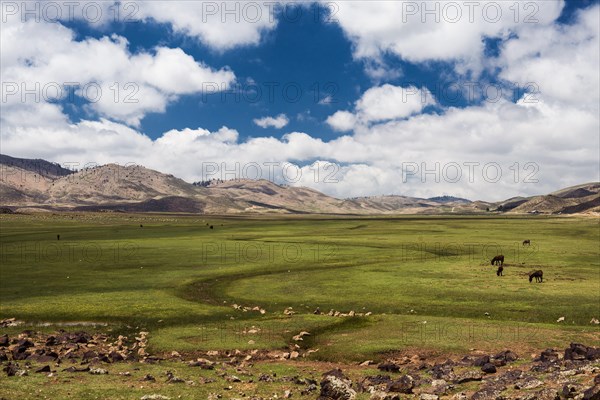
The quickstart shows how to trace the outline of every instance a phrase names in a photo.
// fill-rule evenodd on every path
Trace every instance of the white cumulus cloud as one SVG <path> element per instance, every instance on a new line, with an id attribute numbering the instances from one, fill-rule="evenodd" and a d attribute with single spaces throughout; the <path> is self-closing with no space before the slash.
<path id="1" fill-rule="evenodd" d="M 150 52 L 131 53 L 127 39 L 114 35 L 97 39 L 76 40 L 73 31 L 61 25 L 31 20 L 24 22 L 12 18 L 0 28 L 0 44 L 2 48 L 2 71 L 0 77 L 4 91 L 3 106 L 7 108 L 2 118 L 8 114 L 11 120 L 22 117 L 24 123 L 28 123 L 33 115 L 38 115 L 39 109 L 57 109 L 46 105 L 57 99 L 69 99 L 69 90 L 73 90 L 74 94 L 88 101 L 86 107 L 92 113 L 111 119 L 122 121 L 133 126 L 139 126 L 141 119 L 148 113 L 165 111 L 166 107 L 183 95 L 201 93 L 211 88 L 226 89 L 235 81 L 235 74 L 227 68 L 216 69 L 196 60 L 179 48 L 158 47 Z M 31 90 L 37 95 L 35 99 L 24 97 L 26 92 Z M 37 119 L 40 124 L 45 122 Z"/>
<path id="2" fill-rule="evenodd" d="M 289 122 L 288 117 L 284 114 L 280 114 L 275 117 L 270 117 L 270 116 L 254 119 L 253 122 L 258 126 L 263 128 L 267 128 L 272 127 L 278 129 L 285 127 Z"/>
<path id="3" fill-rule="evenodd" d="M 339 111 L 330 116 L 326 121 L 333 129 L 340 131 L 348 131 L 359 125 L 389 120 L 405 118 L 421 112 L 425 107 L 436 104 L 434 97 L 426 88 L 419 89 L 413 86 L 403 87 L 386 84 L 385 85 L 374 87 L 367 90 L 356 103 L 354 113 L 347 111 Z"/>
<path id="4" fill-rule="evenodd" d="M 448 61 L 457 62 L 461 68 L 479 71 L 483 68 L 484 46 L 483 38 L 503 38 L 528 26 L 542 26 L 551 24 L 559 16 L 565 1 L 542 1 L 520 2 L 496 1 L 436 1 L 432 2 L 403 0 L 391 1 L 376 1 L 352 1 L 336 2 L 334 7 L 328 6 L 333 12 L 329 20 L 338 23 L 346 35 L 354 44 L 354 56 L 359 59 L 378 59 L 385 54 L 393 54 L 404 60 L 418 63 L 430 61 Z M 326 4 L 331 2 L 320 0 Z"/>
<path id="5" fill-rule="evenodd" d="M 259 43 L 263 34 L 275 28 L 277 24 L 275 2 L 255 2 L 233 1 L 226 2 L 204 1 L 162 1 L 144 1 L 139 3 L 139 16 L 144 19 L 170 24 L 176 32 L 189 36 L 195 37 L 203 43 L 217 50 L 228 50 L 235 47 L 247 45 L 255 45 Z"/>

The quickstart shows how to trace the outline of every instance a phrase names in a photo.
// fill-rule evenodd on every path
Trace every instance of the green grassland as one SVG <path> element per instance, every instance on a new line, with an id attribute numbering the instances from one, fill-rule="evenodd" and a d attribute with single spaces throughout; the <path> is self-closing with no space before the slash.
<path id="1" fill-rule="evenodd" d="M 66 213 L 52 215 L 1 215 L 0 318 L 15 317 L 38 330 L 54 330 L 69 322 L 107 323 L 103 329 L 115 334 L 149 330 L 151 352 L 194 352 L 217 349 L 287 349 L 300 330 L 312 333 L 300 345 L 305 349 L 317 349 L 308 360 L 343 362 L 380 359 L 394 352 L 423 349 L 445 352 L 467 351 L 472 348 L 496 350 L 507 348 L 526 350 L 565 345 L 574 340 L 600 346 L 599 326 L 590 324 L 591 318 L 600 318 L 600 228 L 598 218 L 536 217 L 408 217 L 244 216 L 234 217 Z M 500 253 L 505 255 L 504 277 L 497 277 L 489 259 Z M 326 314 L 331 309 L 342 312 L 372 313 L 368 316 L 338 317 L 312 314 L 317 307 Z M 543 284 L 529 283 L 527 273 L 537 268 L 545 271 Z M 232 305 L 263 308 L 266 312 L 235 310 Z M 2 333 L 22 331 L 22 327 L 4 328 Z M 283 315 L 286 307 L 293 307 L 295 315 Z M 521 245 L 523 239 L 531 239 L 531 247 Z M 258 328 L 258 333 L 246 333 L 250 327 Z"/>

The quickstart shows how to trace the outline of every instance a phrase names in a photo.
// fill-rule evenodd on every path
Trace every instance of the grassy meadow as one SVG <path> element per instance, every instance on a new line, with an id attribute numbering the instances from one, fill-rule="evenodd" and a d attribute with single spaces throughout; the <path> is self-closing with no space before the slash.
<path id="1" fill-rule="evenodd" d="M 308 356 L 309 361 L 346 362 L 384 359 L 388 354 L 418 350 L 453 353 L 478 349 L 494 351 L 509 348 L 519 352 L 568 345 L 572 340 L 600 346 L 599 325 L 590 324 L 591 318 L 600 318 L 600 232 L 597 218 L 537 217 L 409 217 L 243 216 L 236 217 L 65 213 L 56 215 L 1 215 L 0 319 L 13 317 L 26 322 L 24 326 L 0 329 L 1 333 L 15 334 L 28 327 L 51 331 L 76 323 L 101 323 L 94 328 L 80 326 L 71 329 L 100 329 L 116 335 L 149 330 L 151 353 L 246 349 L 286 350 L 293 342 L 292 337 L 303 330 L 312 333 L 299 343 L 305 349 L 319 350 Z M 489 259 L 498 254 L 505 254 L 504 276 L 498 277 Z M 370 315 L 337 317 L 312 313 L 317 307 L 325 314 L 332 310 Z M 535 269 L 544 270 L 544 283 L 529 283 L 527 273 Z M 520 244 L 525 239 L 531 239 L 531 247 Z M 283 314 L 291 306 L 294 315 Z M 234 304 L 251 310 L 234 309 Z"/>

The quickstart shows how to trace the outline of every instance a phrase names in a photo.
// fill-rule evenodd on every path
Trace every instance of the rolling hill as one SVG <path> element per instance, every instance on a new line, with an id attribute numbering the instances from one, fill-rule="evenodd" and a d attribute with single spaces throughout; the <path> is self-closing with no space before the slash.
<path id="1" fill-rule="evenodd" d="M 161 173 L 138 165 L 126 166 L 111 164 L 75 171 L 70 170 L 44 160 L 29 160 L 0 155 L 0 205 L 11 210 L 23 211 L 50 210 L 207 213 L 212 214 L 249 213 L 280 213 L 371 214 L 440 214 L 447 213 L 468 214 L 489 212 L 564 214 L 600 212 L 600 183 L 590 183 L 567 188 L 545 195 L 513 198 L 500 202 L 471 201 L 466 199 L 449 196 L 442 196 L 426 199 L 395 195 L 338 199 L 309 188 L 281 185 L 265 180 L 236 180 L 211 182 L 207 184 L 191 184 L 171 175 Z"/>

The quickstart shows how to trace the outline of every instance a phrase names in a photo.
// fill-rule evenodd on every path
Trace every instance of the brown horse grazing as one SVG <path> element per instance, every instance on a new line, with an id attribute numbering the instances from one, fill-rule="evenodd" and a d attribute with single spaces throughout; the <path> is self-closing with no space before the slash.
<path id="1" fill-rule="evenodd" d="M 502 255 L 496 255 L 491 261 L 491 265 L 501 265 L 502 267 L 504 260 L 504 256 Z"/>
<path id="2" fill-rule="evenodd" d="M 530 244 L 530 240 L 524 240 L 522 244 L 523 244 L 523 246 L 527 245 L 530 246 L 531 242 Z"/>
<path id="3" fill-rule="evenodd" d="M 498 267 L 497 272 L 497 276 L 503 276 L 503 267 L 502 265 Z"/>
<path id="4" fill-rule="evenodd" d="M 536 282 L 540 282 L 540 284 L 543 280 L 543 272 L 542 270 L 538 270 L 529 274 L 529 282 L 531 283 L 534 277 L 536 280 Z"/>

